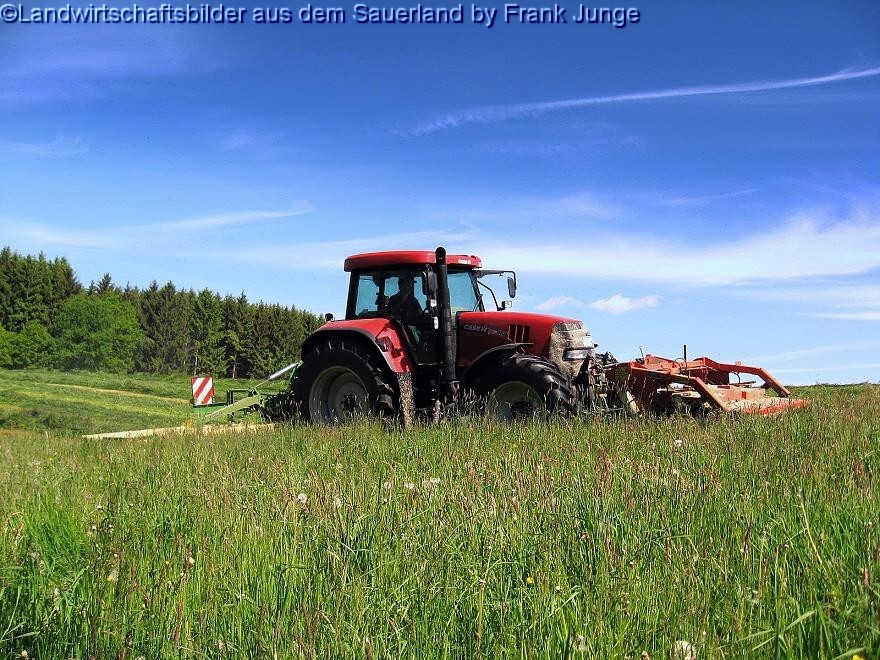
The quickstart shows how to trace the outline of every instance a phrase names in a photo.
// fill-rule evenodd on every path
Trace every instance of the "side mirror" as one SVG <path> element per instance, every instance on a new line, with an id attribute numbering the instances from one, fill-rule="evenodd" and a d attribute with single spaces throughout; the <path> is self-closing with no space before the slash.
<path id="1" fill-rule="evenodd" d="M 426 276 L 422 280 L 422 286 L 423 294 L 428 298 L 432 298 L 437 289 L 436 280 L 436 273 L 432 270 L 428 270 Z"/>
<path id="2" fill-rule="evenodd" d="M 507 280 L 508 292 L 511 299 L 515 298 L 516 292 L 516 282 L 515 277 L 508 276 Z"/>

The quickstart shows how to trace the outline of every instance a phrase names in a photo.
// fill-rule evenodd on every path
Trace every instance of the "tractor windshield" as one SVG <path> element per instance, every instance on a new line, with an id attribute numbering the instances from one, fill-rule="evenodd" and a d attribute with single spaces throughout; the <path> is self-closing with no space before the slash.
<path id="1" fill-rule="evenodd" d="M 475 278 L 472 270 L 462 270 L 458 271 L 450 269 L 448 272 L 448 284 L 449 288 L 451 313 L 461 312 L 482 311 L 482 303 L 477 291 Z"/>

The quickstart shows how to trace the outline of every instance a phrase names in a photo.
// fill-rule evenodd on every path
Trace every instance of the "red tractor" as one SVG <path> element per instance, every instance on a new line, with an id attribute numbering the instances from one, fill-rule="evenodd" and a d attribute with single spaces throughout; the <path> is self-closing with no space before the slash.
<path id="1" fill-rule="evenodd" d="M 511 271 L 483 271 L 480 258 L 470 255 L 447 255 L 443 247 L 433 251 L 405 251 L 358 254 L 346 259 L 344 267 L 351 275 L 345 320 L 329 320 L 302 344 L 302 363 L 294 374 L 292 396 L 305 419 L 320 422 L 344 421 L 352 415 L 370 413 L 386 417 L 399 417 L 406 423 L 419 416 L 435 418 L 447 408 L 468 398 L 505 420 L 541 411 L 575 412 L 581 405 L 596 406 L 602 393 L 597 386 L 611 357 L 597 356 L 592 338 L 580 321 L 561 317 L 506 311 L 511 301 L 498 302 L 492 289 L 481 280 L 488 276 L 506 276 L 509 298 L 516 296 L 516 275 Z M 485 309 L 490 298 L 492 310 Z"/>

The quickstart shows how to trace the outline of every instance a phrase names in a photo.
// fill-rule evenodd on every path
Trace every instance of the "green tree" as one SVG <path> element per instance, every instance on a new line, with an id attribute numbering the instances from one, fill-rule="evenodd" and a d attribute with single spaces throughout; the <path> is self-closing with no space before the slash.
<path id="1" fill-rule="evenodd" d="M 195 296 L 193 303 L 191 329 L 191 343 L 193 351 L 192 364 L 192 374 L 205 373 L 225 375 L 226 371 L 226 357 L 223 343 L 223 314 L 221 297 L 205 288 Z"/>
<path id="2" fill-rule="evenodd" d="M 55 343 L 47 328 L 37 321 L 28 321 L 19 333 L 13 333 L 11 340 L 12 366 L 16 368 L 43 367 L 52 365 L 53 360 Z"/>
<path id="3" fill-rule="evenodd" d="M 64 369 L 77 369 L 127 372 L 133 369 L 136 350 L 143 337 L 133 305 L 111 290 L 102 296 L 81 294 L 68 299 L 51 331 L 56 338 L 56 364 Z"/>
<path id="4" fill-rule="evenodd" d="M 179 292 L 170 281 L 160 289 L 155 280 L 139 297 L 138 319 L 145 336 L 141 354 L 136 361 L 137 370 L 158 373 L 186 372 L 188 359 L 188 340 L 191 309 L 187 292 Z"/>
<path id="5" fill-rule="evenodd" d="M 65 259 L 59 258 L 50 261 L 42 254 L 36 257 L 30 256 L 23 257 L 6 246 L 0 252 L 0 325 L 12 331 L 19 332 L 28 321 L 37 321 L 46 326 L 50 325 L 57 316 L 65 300 L 81 290 L 81 286 L 76 279 L 73 269 Z"/>
<path id="6" fill-rule="evenodd" d="M 237 299 L 227 295 L 223 302 L 223 344 L 226 356 L 227 374 L 233 378 L 244 378 L 249 374 L 250 366 L 245 356 L 245 347 L 249 338 L 250 310 L 246 297 L 243 292 Z"/>
<path id="7" fill-rule="evenodd" d="M 10 367 L 12 364 L 12 340 L 13 334 L 6 330 L 0 324 L 0 367 Z"/>

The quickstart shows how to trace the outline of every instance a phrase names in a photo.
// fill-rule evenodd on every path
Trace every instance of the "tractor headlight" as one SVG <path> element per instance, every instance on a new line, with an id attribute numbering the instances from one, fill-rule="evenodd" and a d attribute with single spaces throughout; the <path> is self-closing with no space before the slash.
<path id="1" fill-rule="evenodd" d="M 582 348 L 568 348 L 563 351 L 563 360 L 568 361 L 574 361 L 585 360 L 589 357 L 591 349 L 584 347 Z"/>

